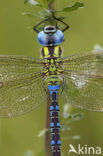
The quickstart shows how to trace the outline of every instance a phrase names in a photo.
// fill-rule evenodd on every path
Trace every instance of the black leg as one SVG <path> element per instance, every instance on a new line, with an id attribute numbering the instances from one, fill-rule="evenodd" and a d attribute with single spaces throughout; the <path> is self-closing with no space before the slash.
<path id="1" fill-rule="evenodd" d="M 48 18 L 44 20 L 39 23 L 33 27 L 33 30 L 38 33 L 39 33 L 39 30 L 36 28 L 39 26 L 43 23 L 44 23 L 50 19 Z"/>
<path id="2" fill-rule="evenodd" d="M 65 32 L 69 27 L 69 25 L 63 21 L 55 17 L 54 13 L 51 14 L 53 14 L 53 18 L 57 21 L 61 22 L 62 23 L 66 26 L 63 30 L 62 28 L 62 32 Z M 36 28 L 47 21 L 51 20 L 49 19 L 51 18 L 46 18 L 48 19 L 45 19 L 33 27 L 33 30 L 38 33 L 39 33 L 39 30 Z M 56 28 L 58 28 L 57 23 L 56 24 Z"/>
<path id="3" fill-rule="evenodd" d="M 55 20 L 56 20 L 62 23 L 66 26 L 63 30 L 62 28 L 62 32 L 66 31 L 69 27 L 69 25 L 61 20 L 55 17 L 54 16 Z"/>
<path id="4" fill-rule="evenodd" d="M 54 19 L 62 23 L 66 26 L 62 31 L 62 32 L 66 31 L 69 27 L 69 25 L 61 20 L 55 17 L 54 13 L 52 12 Z"/>

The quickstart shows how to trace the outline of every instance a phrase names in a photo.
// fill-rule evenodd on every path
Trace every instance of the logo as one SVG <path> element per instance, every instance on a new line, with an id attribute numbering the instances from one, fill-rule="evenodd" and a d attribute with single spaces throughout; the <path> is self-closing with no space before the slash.
<path id="1" fill-rule="evenodd" d="M 94 148 L 95 147 L 88 147 L 87 145 L 81 146 L 79 143 L 76 149 L 72 144 L 68 145 L 70 146 L 68 153 L 69 155 L 70 153 L 81 154 L 79 155 L 83 154 L 92 155 L 90 154 L 94 155 L 98 155 L 102 154 L 102 152 L 101 147 L 98 146 Z"/>

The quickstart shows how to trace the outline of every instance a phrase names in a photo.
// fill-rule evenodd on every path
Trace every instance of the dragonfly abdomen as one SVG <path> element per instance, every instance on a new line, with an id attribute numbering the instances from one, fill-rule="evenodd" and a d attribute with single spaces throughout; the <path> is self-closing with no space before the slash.
<path id="1" fill-rule="evenodd" d="M 48 88 L 51 95 L 51 100 L 50 113 L 50 117 L 51 121 L 50 121 L 51 137 L 51 146 L 53 154 L 53 156 L 61 156 L 61 146 L 60 133 L 60 129 L 59 114 L 59 109 L 57 95 L 58 95 L 59 85 L 53 86 L 49 85 Z"/>

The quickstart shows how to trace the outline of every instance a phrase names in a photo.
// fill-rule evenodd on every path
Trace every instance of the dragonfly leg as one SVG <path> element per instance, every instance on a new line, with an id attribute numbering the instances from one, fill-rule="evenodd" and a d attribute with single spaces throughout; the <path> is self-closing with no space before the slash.
<path id="1" fill-rule="evenodd" d="M 36 28 L 50 19 L 49 18 L 48 18 L 44 20 L 39 23 L 33 27 L 33 30 L 38 33 L 39 33 L 39 30 Z"/>
<path id="2" fill-rule="evenodd" d="M 69 29 L 70 26 L 68 24 L 61 20 L 55 17 L 54 13 L 53 12 L 53 16 L 55 20 L 60 22 L 64 24 L 66 26 L 63 30 L 62 28 L 62 32 L 67 31 L 65 30 Z"/>

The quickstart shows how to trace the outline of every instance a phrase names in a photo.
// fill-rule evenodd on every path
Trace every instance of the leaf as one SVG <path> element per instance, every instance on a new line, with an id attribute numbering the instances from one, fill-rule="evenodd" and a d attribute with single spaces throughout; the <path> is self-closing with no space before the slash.
<path id="1" fill-rule="evenodd" d="M 32 151 L 30 150 L 29 150 L 23 155 L 26 156 L 33 156 L 34 155 Z"/>
<path id="2" fill-rule="evenodd" d="M 72 115 L 72 118 L 75 120 L 79 120 L 85 116 L 81 113 L 79 113 L 77 114 Z"/>
<path id="3" fill-rule="evenodd" d="M 30 0 L 24 0 L 24 4 L 27 4 L 29 1 Z"/>
<path id="4" fill-rule="evenodd" d="M 98 44 L 94 45 L 94 46 L 92 51 L 95 52 L 102 52 L 103 51 L 103 47 Z"/>
<path id="5" fill-rule="evenodd" d="M 43 130 L 39 132 L 38 137 L 41 137 L 45 135 L 48 130 L 49 129 L 43 129 Z"/>
<path id="6" fill-rule="evenodd" d="M 45 9 L 41 11 L 39 11 L 40 16 L 42 16 L 44 18 L 49 18 L 53 15 L 52 14 L 49 10 Z"/>
<path id="7" fill-rule="evenodd" d="M 67 125 L 61 125 L 61 130 L 62 132 L 66 131 L 70 131 L 71 129 L 71 127 Z"/>
<path id="8" fill-rule="evenodd" d="M 37 6 L 42 7 L 42 4 L 41 4 L 34 0 L 24 0 L 24 4 L 30 3 L 29 4 Z"/>
<path id="9" fill-rule="evenodd" d="M 34 0 L 24 0 L 24 4 L 25 4 L 29 3 L 33 5 L 37 5 L 39 3 Z"/>
<path id="10" fill-rule="evenodd" d="M 76 3 L 70 6 L 65 7 L 62 11 L 61 9 L 61 12 L 70 12 L 76 10 L 80 8 L 83 8 L 85 6 L 84 3 L 80 2 L 76 2 Z"/>
<path id="11" fill-rule="evenodd" d="M 81 138 L 81 136 L 77 135 L 78 136 L 73 136 L 72 139 L 75 140 L 80 140 Z"/>
<path id="12" fill-rule="evenodd" d="M 23 12 L 22 14 L 23 16 L 34 17 L 40 18 L 40 16 L 39 16 L 36 14 L 35 14 L 28 12 Z"/>
<path id="13" fill-rule="evenodd" d="M 59 16 L 61 17 L 58 17 L 59 20 L 63 20 L 67 18 L 65 17 Z"/>

